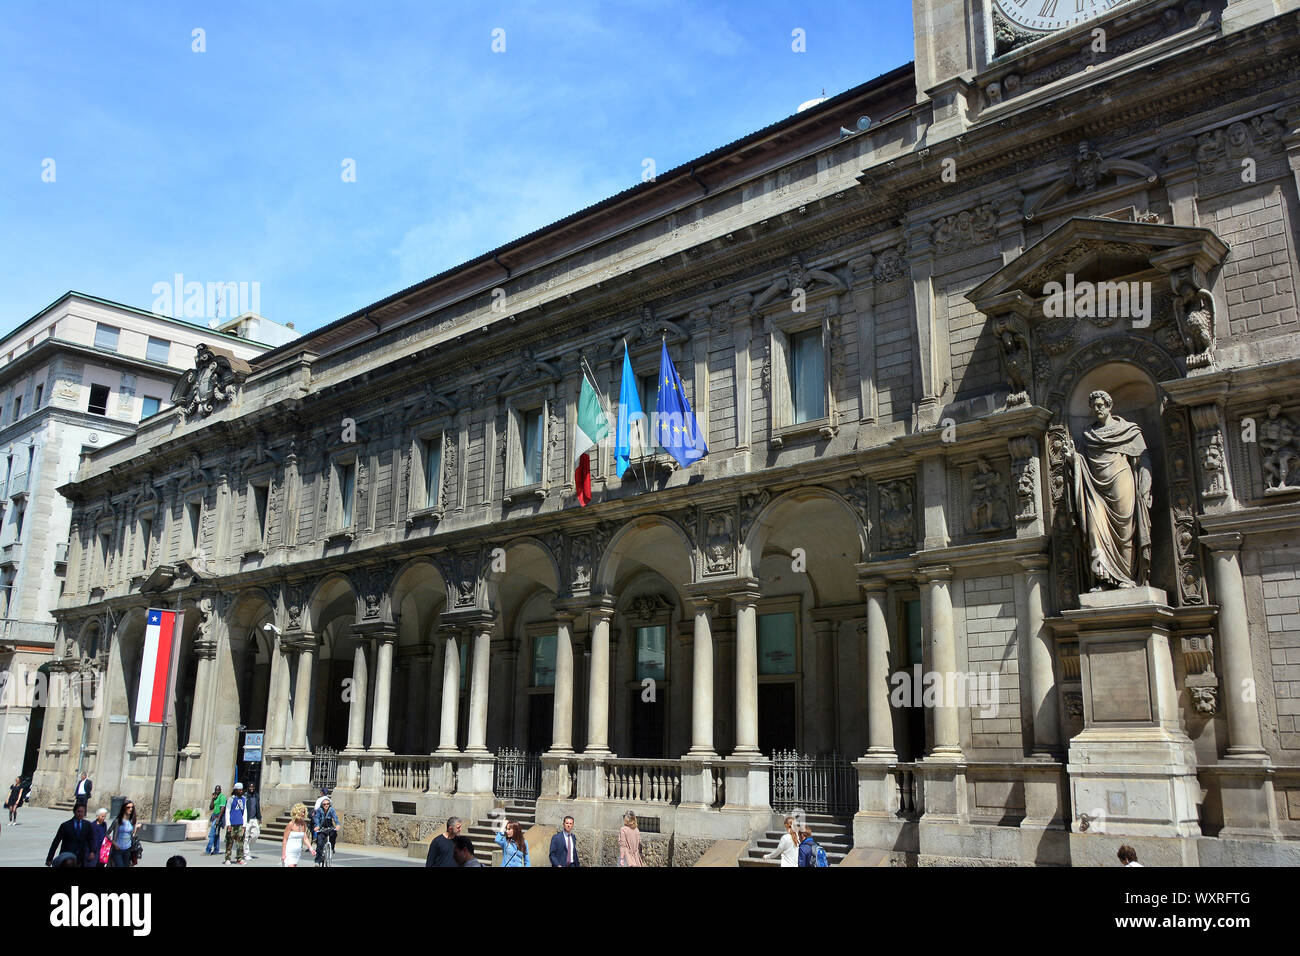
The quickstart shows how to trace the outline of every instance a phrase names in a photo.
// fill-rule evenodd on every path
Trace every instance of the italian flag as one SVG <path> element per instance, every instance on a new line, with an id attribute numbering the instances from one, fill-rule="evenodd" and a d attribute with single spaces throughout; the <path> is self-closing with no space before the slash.
<path id="1" fill-rule="evenodd" d="M 573 460 L 575 487 L 579 504 L 584 507 L 591 501 L 591 474 L 589 453 L 596 448 L 598 442 L 609 433 L 609 424 L 595 389 L 585 372 L 578 404 Z"/>

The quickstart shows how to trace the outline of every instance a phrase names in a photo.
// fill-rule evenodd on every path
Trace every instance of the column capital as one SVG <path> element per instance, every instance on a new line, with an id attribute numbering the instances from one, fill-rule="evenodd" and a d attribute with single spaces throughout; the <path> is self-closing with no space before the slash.
<path id="1" fill-rule="evenodd" d="M 195 658 L 199 660 L 214 660 L 216 655 L 216 640 L 203 640 L 194 642 L 193 649 Z"/>
<path id="2" fill-rule="evenodd" d="M 918 582 L 923 584 L 936 583 L 945 583 L 951 581 L 953 577 L 953 568 L 949 565 L 935 565 L 917 569 L 916 575 Z"/>
<path id="3" fill-rule="evenodd" d="M 888 579 L 882 576 L 876 575 L 860 577 L 858 584 L 864 594 L 881 593 L 887 591 L 889 584 Z"/>
<path id="4" fill-rule="evenodd" d="M 1232 551 L 1240 551 L 1244 541 L 1244 535 L 1239 532 L 1222 532 L 1211 534 L 1203 534 L 1197 537 L 1199 542 L 1213 553 Z"/>
<path id="5" fill-rule="evenodd" d="M 318 645 L 315 634 L 308 631 L 298 630 L 296 631 L 285 631 L 281 637 L 280 646 L 283 651 L 301 653 L 314 651 Z"/>
<path id="6" fill-rule="evenodd" d="M 1017 563 L 1022 571 L 1026 573 L 1041 573 L 1047 571 L 1050 564 L 1050 559 L 1047 555 L 1037 554 L 1026 555 L 1017 559 Z"/>
<path id="7" fill-rule="evenodd" d="M 495 613 L 479 609 L 471 609 L 461 612 L 445 612 L 440 615 L 438 627 L 442 629 L 466 630 L 472 633 L 481 633 L 485 630 L 490 630 L 495 624 L 497 619 Z"/>
<path id="8" fill-rule="evenodd" d="M 732 600 L 737 609 L 755 605 L 762 596 L 761 582 L 755 578 L 739 579 L 735 589 L 728 591 L 728 595 Z"/>
<path id="9" fill-rule="evenodd" d="M 397 641 L 397 627 L 395 623 L 380 621 L 354 623 L 351 627 L 351 634 L 359 640 L 374 639 L 381 643 L 391 643 Z"/>

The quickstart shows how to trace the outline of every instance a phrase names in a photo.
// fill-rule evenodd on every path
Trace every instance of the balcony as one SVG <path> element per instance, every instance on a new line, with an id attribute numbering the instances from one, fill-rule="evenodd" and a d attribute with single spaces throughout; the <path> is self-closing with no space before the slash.
<path id="1" fill-rule="evenodd" d="M 56 623 L 42 621 L 0 618 L 0 644 L 10 645 L 15 644 L 53 648 L 55 640 Z"/>
<path id="2" fill-rule="evenodd" d="M 10 478 L 7 485 L 6 497 L 14 499 L 27 496 L 28 492 L 28 474 L 25 472 Z"/>
<path id="3" fill-rule="evenodd" d="M 16 541 L 0 548 L 0 569 L 9 569 L 17 565 L 22 549 L 22 542 Z"/>
<path id="4" fill-rule="evenodd" d="M 66 541 L 55 544 L 55 553 L 54 560 L 56 567 L 60 565 L 66 566 L 69 550 L 69 545 Z"/>

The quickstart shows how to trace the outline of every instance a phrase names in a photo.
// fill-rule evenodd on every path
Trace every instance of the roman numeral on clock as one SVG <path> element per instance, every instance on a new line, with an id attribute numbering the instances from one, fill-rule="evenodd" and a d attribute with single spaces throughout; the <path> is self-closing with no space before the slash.
<path id="1" fill-rule="evenodd" d="M 1040 17 L 1054 17 L 1058 0 L 1045 0 L 1039 14 Z"/>

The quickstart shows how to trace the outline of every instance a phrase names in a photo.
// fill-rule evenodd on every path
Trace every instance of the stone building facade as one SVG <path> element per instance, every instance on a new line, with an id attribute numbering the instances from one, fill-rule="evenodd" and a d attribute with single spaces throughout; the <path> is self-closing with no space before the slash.
<path id="1" fill-rule="evenodd" d="M 449 812 L 474 819 L 501 799 L 535 798 L 540 823 L 574 814 L 585 839 L 604 840 L 628 807 L 658 823 L 656 859 L 688 865 L 715 839 L 750 840 L 792 806 L 851 818 L 854 845 L 911 860 L 1057 864 L 1109 862 L 1121 841 L 1164 863 L 1293 862 L 1300 828 L 1300 320 L 1296 308 L 1300 159 L 1300 19 L 1291 0 L 1151 0 L 1016 26 L 1002 1 L 918 0 L 916 61 L 261 356 L 199 415 L 156 419 L 88 460 L 67 493 L 77 502 L 59 654 L 72 661 L 100 634 L 105 694 L 90 730 L 97 787 L 149 797 L 159 748 L 157 728 L 129 722 L 147 606 L 186 608 L 180 686 L 192 706 L 162 755 L 169 804 L 194 805 L 233 772 L 240 729 L 265 731 L 262 789 L 271 808 L 308 796 L 327 749 L 351 837 L 393 843 L 427 835 Z M 1149 582 L 1098 593 L 1070 505 L 1070 467 L 1098 390 L 1144 437 L 1150 477 Z M 609 406 L 617 402 L 624 342 L 652 403 L 661 342 L 666 344 L 704 431 L 710 455 L 687 470 L 656 454 L 619 479 L 608 446 L 593 461 L 593 503 L 577 506 L 569 460 L 584 360 Z M 52 794 L 72 773 L 65 746 L 81 715 L 48 724 L 37 789 Z M 150 515 L 160 557 L 139 575 L 142 516 Z"/>

